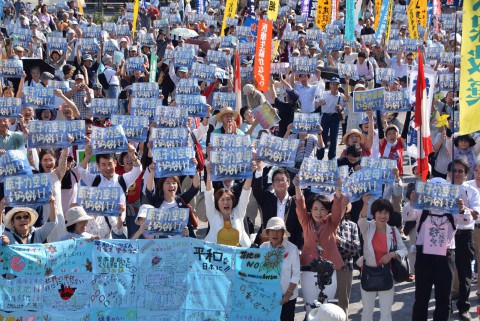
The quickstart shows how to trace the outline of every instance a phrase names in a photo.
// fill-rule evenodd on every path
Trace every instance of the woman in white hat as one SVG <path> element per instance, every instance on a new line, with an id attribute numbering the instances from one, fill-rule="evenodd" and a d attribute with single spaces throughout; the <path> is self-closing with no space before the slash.
<path id="1" fill-rule="evenodd" d="M 298 290 L 297 286 L 300 280 L 300 266 L 299 251 L 297 246 L 287 240 L 290 235 L 286 228 L 284 220 L 279 217 L 272 217 L 267 223 L 266 229 L 265 228 L 269 241 L 260 245 L 260 248 L 265 248 L 269 249 L 280 248 L 284 249 L 284 257 L 281 274 L 281 280 L 282 298 L 281 300 L 282 308 L 280 321 L 293 321 L 295 317 L 295 307 L 298 294 Z"/>
<path id="2" fill-rule="evenodd" d="M 87 232 L 86 231 L 87 225 L 89 221 L 94 219 L 93 217 L 88 215 L 82 206 L 72 206 L 65 214 L 65 222 L 66 226 L 67 234 L 60 238 L 60 241 L 75 238 L 89 238 L 100 239 L 100 236 L 96 236 Z"/>
<path id="3" fill-rule="evenodd" d="M 43 243 L 46 241 L 48 236 L 57 225 L 58 224 L 55 206 L 55 200 L 52 196 L 49 201 L 50 209 L 50 213 L 49 220 L 42 227 L 38 228 L 33 226 L 38 218 L 38 213 L 33 209 L 26 207 L 15 207 L 6 213 L 5 218 L 4 217 L 5 230 L 2 237 L 2 244 L 26 244 Z M 0 213 L 2 213 L 7 205 L 5 198 L 0 201 Z M 1 214 L 0 216 L 0 224 L 2 223 Z"/>

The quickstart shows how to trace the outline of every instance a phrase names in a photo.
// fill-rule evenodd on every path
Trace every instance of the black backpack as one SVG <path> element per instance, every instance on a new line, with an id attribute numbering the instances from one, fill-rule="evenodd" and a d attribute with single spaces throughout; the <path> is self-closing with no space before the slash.
<path id="1" fill-rule="evenodd" d="M 102 73 L 98 75 L 98 80 L 102 86 L 104 88 L 102 89 L 108 90 L 110 85 L 109 84 L 109 80 L 108 82 L 104 73 Z"/>

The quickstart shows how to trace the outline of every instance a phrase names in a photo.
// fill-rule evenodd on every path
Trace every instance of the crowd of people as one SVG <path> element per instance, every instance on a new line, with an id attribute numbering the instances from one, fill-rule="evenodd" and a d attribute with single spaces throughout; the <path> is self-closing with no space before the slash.
<path id="1" fill-rule="evenodd" d="M 0 158 L 10 150 L 22 150 L 35 173 L 47 173 L 52 187 L 50 203 L 36 208 L 11 206 L 0 185 L 1 238 L 3 245 L 55 242 L 72 238 L 131 239 L 148 238 L 146 220 L 148 209 L 188 208 L 191 212 L 182 237 L 196 237 L 199 220 L 209 223 L 205 241 L 239 247 L 283 248 L 285 252 L 281 278 L 282 300 L 282 321 L 293 321 L 300 283 L 307 313 L 311 311 L 319 292 L 310 264 L 313 259 L 320 258 L 317 247 L 323 247 L 322 258 L 334 263 L 333 283 L 324 289 L 330 300 L 335 298 L 348 319 L 353 273 L 355 268 L 389 266 L 392 260 L 407 257 L 410 262 L 409 281 L 415 282 L 415 299 L 411 320 L 427 320 L 431 290 L 435 287 L 434 320 L 449 320 L 455 300 L 460 320 L 470 320 L 469 293 L 475 274 L 471 262 L 480 260 L 480 164 L 478 160 L 479 137 L 455 134 L 455 119 L 459 117 L 458 88 L 448 91 L 436 87 L 430 123 L 434 150 L 430 157 L 430 181 L 434 183 L 463 185 L 464 193 L 457 201 L 458 215 L 439 210 L 420 210 L 413 208 L 416 198 L 415 183 L 404 183 L 410 167 L 415 180 L 422 180 L 411 163 L 415 161 L 409 152 L 412 112 L 390 113 L 368 110 L 362 113 L 354 112 L 353 92 L 383 87 L 385 91 L 408 91 L 411 72 L 417 70 L 417 52 L 388 52 L 388 42 L 393 39 L 410 39 L 405 2 L 395 0 L 389 40 L 382 35 L 373 43 L 365 44 L 365 36 L 378 33 L 376 3 L 364 2 L 354 29 L 356 42 L 344 42 L 341 48 L 327 49 L 328 40 L 345 33 L 346 3 L 340 1 L 327 32 L 318 40 L 313 41 L 307 36 L 316 28 L 314 19 L 301 18 L 300 3 L 279 1 L 282 8 L 274 24 L 272 38 L 279 43 L 272 56 L 272 63 L 284 63 L 283 68 L 272 72 L 267 91 L 259 91 L 254 75 L 242 76 L 240 90 L 235 84 L 236 67 L 247 71 L 254 65 L 255 55 L 239 53 L 240 42 L 255 42 L 255 37 L 236 37 L 236 30 L 252 19 L 267 19 L 267 9 L 261 1 L 253 5 L 240 3 L 235 18 L 224 25 L 225 2 L 206 1 L 205 12 L 196 12 L 196 5 L 187 0 L 173 0 L 169 4 L 141 2 L 134 29 L 132 3 L 127 4 L 115 22 L 104 23 L 97 47 L 88 52 L 82 45 L 85 34 L 97 25 L 92 16 L 83 14 L 75 0 L 50 6 L 41 2 L 34 8 L 21 0 L 5 1 L 0 38 L 0 53 L 5 60 L 41 59 L 52 67 L 48 72 L 40 65 L 26 69 L 21 78 L 2 77 L 1 96 L 23 98 L 28 87 L 51 87 L 54 81 L 66 82 L 69 87 L 55 90 L 55 107 L 47 109 L 24 104 L 18 118 L 0 118 Z M 198 91 L 206 98 L 207 117 L 188 117 L 188 145 L 204 147 L 196 150 L 205 156 L 191 159 L 198 170 L 194 176 L 155 177 L 151 140 L 129 142 L 127 152 L 94 155 L 91 143 L 93 127 L 111 127 L 111 119 L 92 116 L 90 105 L 93 99 L 108 98 L 118 100 L 118 114 L 131 115 L 136 83 L 158 84 L 160 105 L 182 108 L 175 96 L 179 81 L 192 78 L 192 69 L 176 66 L 172 52 L 194 47 L 195 64 L 206 65 L 209 51 L 224 51 L 229 58 L 226 68 L 218 67 L 213 81 L 198 80 Z M 252 144 L 262 135 L 300 139 L 293 166 L 284 169 L 259 160 L 254 149 L 251 162 L 252 176 L 244 180 L 212 181 L 211 133 L 230 135 L 250 135 Z M 342 189 L 342 179 L 332 194 L 318 193 L 300 184 L 298 173 L 305 159 L 336 160 L 339 166 L 348 166 L 348 176 L 359 170 L 362 157 L 391 159 L 396 162 L 393 184 L 384 185 L 380 199 L 367 194 L 352 203 Z M 84 120 L 86 144 L 57 150 L 29 147 L 26 143 L 32 121 Z M 445 52 L 461 53 L 461 35 L 446 19 L 462 15 L 451 8 L 442 6 L 443 14 L 432 18 L 423 29 L 423 48 L 440 48 Z M 90 215 L 77 200 L 78 188 L 83 185 L 97 187 L 119 187 L 124 191 L 118 216 Z M 362 321 L 372 320 L 375 301 L 378 295 L 382 321 L 390 320 L 396 289 L 392 287 L 377 291 L 362 289 Z M 317 133 L 299 134 L 291 131 L 295 113 L 320 113 Z M 269 129 L 264 129 L 251 110 L 266 102 L 274 108 L 281 121 Z M 213 105 L 213 93 L 240 91 L 242 109 Z M 443 75 L 458 77 L 459 65 L 442 63 L 440 59 L 424 62 L 426 68 Z M 316 73 L 298 74 L 291 63 L 294 57 L 316 58 Z M 66 38 L 66 50 L 51 50 L 47 39 L 54 36 Z M 143 70 L 127 71 L 126 60 L 137 57 L 144 59 Z M 14 26 L 32 31 L 30 41 L 22 43 L 12 31 Z M 392 81 L 379 81 L 377 75 L 382 67 L 394 70 Z M 338 74 L 343 65 L 355 65 L 356 76 Z M 237 42 L 228 47 L 219 47 L 224 34 Z M 448 116 L 448 125 L 437 127 L 438 114 Z M 446 240 L 438 251 L 430 250 L 438 237 Z M 432 226 L 442 231 L 436 238 L 427 233 Z M 128 36 L 117 32 L 125 26 L 135 34 Z M 188 36 L 178 36 L 180 27 L 192 31 Z M 92 174 L 92 155 L 100 172 Z M 115 53 L 107 53 L 107 48 L 113 45 Z M 296 39 L 285 40 L 293 31 Z M 154 43 L 143 42 L 150 35 Z M 148 135 L 157 123 L 151 122 Z"/>

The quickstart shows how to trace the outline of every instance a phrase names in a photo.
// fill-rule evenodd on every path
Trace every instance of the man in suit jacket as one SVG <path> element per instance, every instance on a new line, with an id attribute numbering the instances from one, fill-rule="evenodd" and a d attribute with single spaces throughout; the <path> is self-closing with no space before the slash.
<path id="1" fill-rule="evenodd" d="M 273 217 L 280 217 L 284 219 L 287 229 L 291 235 L 288 240 L 301 249 L 303 245 L 303 231 L 298 219 L 296 212 L 296 208 L 295 199 L 288 194 L 288 189 L 290 185 L 290 180 L 288 172 L 283 168 L 275 170 L 272 176 L 272 180 L 273 192 L 263 187 L 263 179 L 262 177 L 263 169 L 259 161 L 257 164 L 257 169 L 252 184 L 253 194 L 262 210 L 262 223 L 254 243 L 260 245 L 261 241 L 260 237 L 267 221 Z"/>

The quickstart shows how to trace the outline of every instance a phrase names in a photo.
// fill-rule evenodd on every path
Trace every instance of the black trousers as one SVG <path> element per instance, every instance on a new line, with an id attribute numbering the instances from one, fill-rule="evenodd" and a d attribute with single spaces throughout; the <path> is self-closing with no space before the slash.
<path id="1" fill-rule="evenodd" d="M 450 296 L 453 279 L 453 275 L 455 260 L 455 254 L 454 250 L 447 250 L 447 255 L 443 256 L 423 254 L 423 246 L 417 246 L 415 269 L 415 301 L 413 307 L 412 321 L 424 321 L 428 319 L 428 306 L 433 285 L 435 288 L 435 308 L 433 318 L 434 321 L 448 321 L 449 319 L 451 310 L 450 305 Z"/>
<path id="2" fill-rule="evenodd" d="M 281 317 L 280 321 L 294 321 L 295 317 L 295 307 L 297 298 L 296 298 L 289 301 L 282 306 L 281 315 Z"/>
<path id="3" fill-rule="evenodd" d="M 473 230 L 457 230 L 455 237 L 455 242 L 456 246 L 455 253 L 455 265 L 458 273 L 459 289 L 459 296 L 456 304 L 459 312 L 464 312 L 470 309 L 469 297 L 470 293 L 472 274 L 471 264 L 474 258 L 473 235 Z"/>

